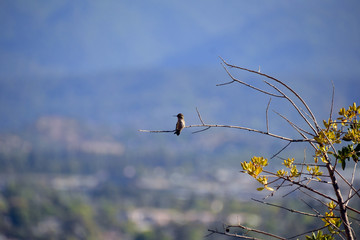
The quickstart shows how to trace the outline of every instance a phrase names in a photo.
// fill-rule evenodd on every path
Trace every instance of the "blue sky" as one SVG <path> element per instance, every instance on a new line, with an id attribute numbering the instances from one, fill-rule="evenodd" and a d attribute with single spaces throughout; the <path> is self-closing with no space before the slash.
<path id="1" fill-rule="evenodd" d="M 217 0 L 183 1 L 156 0 L 138 1 L 15 1 L 0 1 L 0 26 L 1 30 L 0 41 L 0 75 L 5 76 L 20 75 L 88 73 L 112 70 L 193 67 L 203 66 L 208 67 L 218 66 L 219 60 L 217 56 L 221 56 L 235 64 L 251 67 L 261 65 L 263 69 L 274 71 L 304 71 L 319 73 L 330 72 L 336 74 L 359 74 L 360 54 L 360 3 L 354 0 L 350 1 L 323 0 L 315 1 L 272 1 L 264 0 L 242 1 L 237 0 L 221 1 Z"/>
<path id="2" fill-rule="evenodd" d="M 0 110 L 3 114 L 2 121 L 11 125 L 16 118 L 20 126 L 23 121 L 32 122 L 42 115 L 51 114 L 66 115 L 71 118 L 96 119 L 100 116 L 105 123 L 118 123 L 125 119 L 132 125 L 135 119 L 142 128 L 144 121 L 151 123 L 149 127 L 169 121 L 168 117 L 182 111 L 192 123 L 198 120 L 194 110 L 196 106 L 209 116 L 209 121 L 221 121 L 224 116 L 238 123 L 238 119 L 246 119 L 254 112 L 251 122 L 259 119 L 258 110 L 267 104 L 268 99 L 260 100 L 249 89 L 227 86 L 216 88 L 215 84 L 228 81 L 228 77 L 220 64 L 219 56 L 233 64 L 257 70 L 261 65 L 261 72 L 280 78 L 300 92 L 318 112 L 328 116 L 333 80 L 336 88 L 335 109 L 346 106 L 359 99 L 360 80 L 360 2 L 355 0 L 344 1 L 332 0 L 253 0 L 249 1 L 233 0 L 201 0 L 193 1 L 151 0 L 127 1 L 123 0 L 85 1 L 76 0 L 30 1 L 20 0 L 0 1 Z M 43 83 L 52 80 L 52 88 L 44 88 Z M 11 83 L 12 79 L 21 80 L 19 84 Z M 82 83 L 74 82 L 75 77 Z M 233 110 L 235 100 L 237 109 Z"/>

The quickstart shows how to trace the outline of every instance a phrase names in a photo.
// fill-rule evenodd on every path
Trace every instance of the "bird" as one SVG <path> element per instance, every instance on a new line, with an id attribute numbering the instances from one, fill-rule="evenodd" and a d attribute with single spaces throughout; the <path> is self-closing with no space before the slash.
<path id="1" fill-rule="evenodd" d="M 184 117 L 182 113 L 180 113 L 176 115 L 173 116 L 178 118 L 178 120 L 176 124 L 176 128 L 174 134 L 178 135 L 179 136 L 181 131 L 185 126 L 185 124 Z"/>

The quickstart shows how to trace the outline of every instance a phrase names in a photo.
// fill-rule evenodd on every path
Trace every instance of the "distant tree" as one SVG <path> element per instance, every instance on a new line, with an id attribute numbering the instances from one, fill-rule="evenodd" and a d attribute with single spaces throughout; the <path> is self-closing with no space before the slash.
<path id="1" fill-rule="evenodd" d="M 293 138 L 272 133 L 269 126 L 268 112 L 270 100 L 266 109 L 266 130 L 253 129 L 241 126 L 210 124 L 204 122 L 198 110 L 197 112 L 201 125 L 188 125 L 184 128 L 198 127 L 203 129 L 195 132 L 203 131 L 216 127 L 238 129 L 258 133 L 288 142 L 286 146 L 276 153 L 272 158 L 277 157 L 292 143 L 306 143 L 310 145 L 314 153 L 312 159 L 295 160 L 294 157 L 282 158 L 283 167 L 274 171 L 269 170 L 268 164 L 275 164 L 262 156 L 255 156 L 249 161 L 241 162 L 242 172 L 256 179 L 261 185 L 258 191 L 266 190 L 270 192 L 269 197 L 282 190 L 289 189 L 287 194 L 297 192 L 323 205 L 323 209 L 317 209 L 308 202 L 304 202 L 312 212 L 305 212 L 258 200 L 254 200 L 263 204 L 284 209 L 293 213 L 313 217 L 323 224 L 309 231 L 284 237 L 238 224 L 234 225 L 224 225 L 223 230 L 209 229 L 210 234 L 219 234 L 244 239 L 261 239 L 265 238 L 286 239 L 298 238 L 306 235 L 306 239 L 346 239 L 351 240 L 357 238 L 353 226 L 359 226 L 360 216 L 360 210 L 354 208 L 351 203 L 360 199 L 360 186 L 355 187 L 354 181 L 358 162 L 360 155 L 360 107 L 354 103 L 347 109 L 341 108 L 336 119 L 333 115 L 334 95 L 334 86 L 333 90 L 329 118 L 320 125 L 308 105 L 298 93 L 282 81 L 263 73 L 245 68 L 229 64 L 222 59 L 224 69 L 232 80 L 217 86 L 238 83 L 255 90 L 263 94 L 289 102 L 293 109 L 304 123 L 306 127 L 301 127 L 280 113 L 276 113 L 299 134 L 300 138 Z M 230 73 L 229 68 L 250 72 L 265 78 L 264 82 L 270 90 L 261 89 L 236 78 Z M 352 167 L 350 176 L 345 176 L 344 171 Z M 331 192 L 324 191 L 325 186 L 331 186 Z M 172 132 L 170 131 L 156 131 L 140 130 L 150 132 Z"/>

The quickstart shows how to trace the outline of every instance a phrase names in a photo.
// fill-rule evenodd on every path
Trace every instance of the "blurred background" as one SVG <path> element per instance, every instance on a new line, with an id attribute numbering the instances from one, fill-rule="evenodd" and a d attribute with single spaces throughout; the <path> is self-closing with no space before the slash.
<path id="1" fill-rule="evenodd" d="M 222 66 L 219 56 L 232 64 L 260 71 L 282 80 L 299 92 L 308 103 L 319 120 L 329 118 L 333 82 L 335 89 L 335 110 L 359 101 L 360 80 L 360 4 L 357 0 L 342 1 L 330 0 L 308 1 L 268 1 L 264 0 L 242 1 L 233 0 L 223 1 L 164 1 L 160 0 L 136 1 L 42 1 L 0 0 L 0 239 L 203 239 L 209 228 L 222 228 L 223 223 L 242 223 L 289 237 L 286 231 L 290 225 L 296 234 L 314 226 L 312 221 L 251 202 L 250 197 L 264 197 L 264 193 L 256 193 L 257 183 L 240 173 L 240 161 L 249 160 L 253 155 L 272 156 L 287 143 L 263 136 L 235 130 L 213 129 L 192 135 L 193 128 L 185 129 L 179 137 L 169 133 L 154 134 L 138 132 L 138 129 L 161 130 L 174 130 L 176 119 L 172 116 L 183 112 L 187 125 L 199 123 L 195 108 L 199 109 L 205 123 L 230 124 L 266 130 L 265 111 L 269 98 L 239 84 L 215 86 L 231 80 Z M 293 121 L 303 125 L 288 104 L 273 98 L 269 109 L 270 131 L 290 137 L 298 136 L 272 110 L 285 114 Z M 239 71 L 232 71 L 235 77 L 259 87 L 264 86 L 260 77 Z M 283 153 L 303 157 L 304 146 L 298 145 Z M 294 196 L 289 195 L 284 204 L 291 204 Z M 280 216 L 278 222 L 267 220 L 275 215 Z M 212 235 L 207 239 L 221 239 Z M 303 223 L 294 225 L 294 220 Z"/>

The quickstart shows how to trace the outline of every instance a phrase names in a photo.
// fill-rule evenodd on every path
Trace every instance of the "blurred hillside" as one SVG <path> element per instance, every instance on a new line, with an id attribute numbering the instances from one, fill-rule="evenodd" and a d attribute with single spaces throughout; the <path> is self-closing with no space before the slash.
<path id="1" fill-rule="evenodd" d="M 266 128 L 265 111 L 269 98 L 239 84 L 233 84 L 219 87 L 215 84 L 231 81 L 219 63 L 218 69 L 175 69 L 117 72 L 85 76 L 39 77 L 0 78 L 0 132 L 19 134 L 32 128 L 44 131 L 57 131 L 63 134 L 75 134 L 75 136 L 63 136 L 71 142 L 78 138 L 76 131 L 85 131 L 78 128 L 86 125 L 93 133 L 84 133 L 105 135 L 122 140 L 127 147 L 138 148 L 147 144 L 165 146 L 173 151 L 197 151 L 203 149 L 207 151 L 232 142 L 240 142 L 244 144 L 253 144 L 251 140 L 261 136 L 239 131 L 222 129 L 208 131 L 193 135 L 189 133 L 194 129 L 188 129 L 178 138 L 168 134 L 157 134 L 139 133 L 137 129 L 173 130 L 176 120 L 172 115 L 183 112 L 187 125 L 199 123 L 195 108 L 199 109 L 205 122 L 210 123 L 240 125 L 264 130 Z M 291 74 L 281 72 L 274 75 L 298 91 L 309 104 L 320 121 L 327 118 L 330 110 L 332 86 L 331 81 L 335 84 L 335 110 L 348 105 L 357 100 L 360 83 L 356 77 L 344 76 L 321 77 L 295 73 Z M 301 121 L 286 102 L 273 98 L 269 111 L 271 131 L 289 136 L 296 137 L 296 133 L 281 119 L 272 110 L 279 112 L 298 124 L 302 125 Z M 258 76 L 236 71 L 232 71 L 235 76 L 256 86 L 266 88 Z M 57 122 L 56 117 L 68 119 L 69 122 Z M 265 138 L 263 144 L 268 145 L 272 139 Z M 41 118 L 44 122 L 42 127 Z"/>

